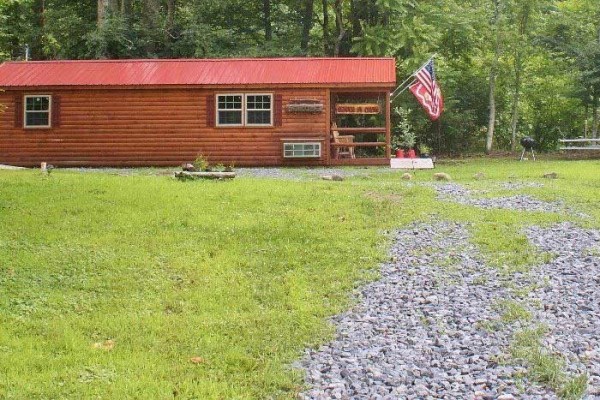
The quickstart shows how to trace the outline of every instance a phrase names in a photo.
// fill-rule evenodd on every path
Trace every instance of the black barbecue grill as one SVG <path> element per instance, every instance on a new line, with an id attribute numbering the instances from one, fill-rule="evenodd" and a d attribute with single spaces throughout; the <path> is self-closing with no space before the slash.
<path id="1" fill-rule="evenodd" d="M 524 156 L 527 151 L 530 151 L 533 159 L 535 162 L 535 156 L 534 149 L 537 145 L 536 141 L 533 138 L 529 137 L 523 137 L 520 141 L 521 146 L 522 145 L 523 149 L 520 160 L 522 161 L 524 160 Z"/>

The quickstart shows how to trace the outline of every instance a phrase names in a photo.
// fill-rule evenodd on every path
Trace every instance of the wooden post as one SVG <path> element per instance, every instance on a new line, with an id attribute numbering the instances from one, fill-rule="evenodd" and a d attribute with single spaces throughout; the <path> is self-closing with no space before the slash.
<path id="1" fill-rule="evenodd" d="M 332 110 L 331 93 L 331 89 L 326 89 L 325 94 L 325 109 L 326 113 L 325 124 L 326 124 L 325 135 L 324 148 L 326 148 L 326 160 L 325 158 L 326 165 L 331 165 L 331 116 Z"/>
<path id="2" fill-rule="evenodd" d="M 386 130 L 386 137 L 385 139 L 386 143 L 385 152 L 386 158 L 391 159 L 391 108 L 390 93 L 388 90 L 386 93 L 385 121 L 386 125 L 385 124 Z"/>

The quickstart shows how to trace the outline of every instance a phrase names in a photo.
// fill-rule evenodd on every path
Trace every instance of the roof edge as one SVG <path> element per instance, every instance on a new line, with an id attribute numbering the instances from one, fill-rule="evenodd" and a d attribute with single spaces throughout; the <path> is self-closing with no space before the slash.
<path id="1" fill-rule="evenodd" d="M 32 64 L 85 63 L 131 63 L 154 62 L 160 63 L 179 62 L 224 62 L 247 61 L 267 62 L 272 61 L 304 61 L 339 60 L 343 61 L 348 60 L 364 60 L 395 61 L 395 57 L 278 57 L 267 57 L 265 58 L 191 58 L 169 59 L 118 59 L 86 60 L 50 60 L 28 61 L 6 61 L 0 64 L 0 66 L 6 64 Z"/>

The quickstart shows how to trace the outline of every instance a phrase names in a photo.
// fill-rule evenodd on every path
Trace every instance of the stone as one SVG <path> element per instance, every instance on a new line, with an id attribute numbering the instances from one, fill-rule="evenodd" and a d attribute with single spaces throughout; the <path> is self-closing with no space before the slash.
<path id="1" fill-rule="evenodd" d="M 477 173 L 472 177 L 476 180 L 482 180 L 486 178 L 486 175 L 484 173 L 480 172 Z"/>
<path id="2" fill-rule="evenodd" d="M 556 179 L 558 178 L 558 174 L 555 172 L 549 172 L 551 173 L 547 173 L 543 174 L 543 178 L 550 179 Z"/>
<path id="3" fill-rule="evenodd" d="M 449 174 L 440 172 L 441 173 L 437 173 L 433 174 L 434 179 L 440 181 L 451 181 L 451 177 Z"/>
<path id="4" fill-rule="evenodd" d="M 195 166 L 193 164 L 189 163 L 186 163 L 182 164 L 182 170 L 184 171 L 191 172 L 195 172 L 196 170 Z"/>
<path id="5" fill-rule="evenodd" d="M 323 175 L 320 177 L 324 180 L 333 181 L 343 181 L 344 179 L 344 177 L 340 175 L 334 174 L 332 175 Z"/>
<path id="6" fill-rule="evenodd" d="M 409 173 L 404 173 L 401 177 L 401 179 L 405 180 L 409 180 L 409 181 L 413 179 L 413 175 Z"/>
<path id="7" fill-rule="evenodd" d="M 511 394 L 503 394 L 499 396 L 498 395 L 497 400 L 515 400 L 515 397 Z"/>

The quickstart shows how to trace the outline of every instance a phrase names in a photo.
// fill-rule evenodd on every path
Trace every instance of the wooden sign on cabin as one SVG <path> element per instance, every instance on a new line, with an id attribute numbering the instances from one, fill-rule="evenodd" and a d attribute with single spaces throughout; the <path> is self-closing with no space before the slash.
<path id="1" fill-rule="evenodd" d="M 322 102 L 318 100 L 310 99 L 294 99 L 289 101 L 287 105 L 287 111 L 291 113 L 305 113 L 318 114 L 323 112 L 324 106 Z"/>
<path id="2" fill-rule="evenodd" d="M 340 103 L 335 105 L 336 114 L 378 114 L 382 111 L 378 103 L 362 103 L 358 104 L 350 103 Z"/>

